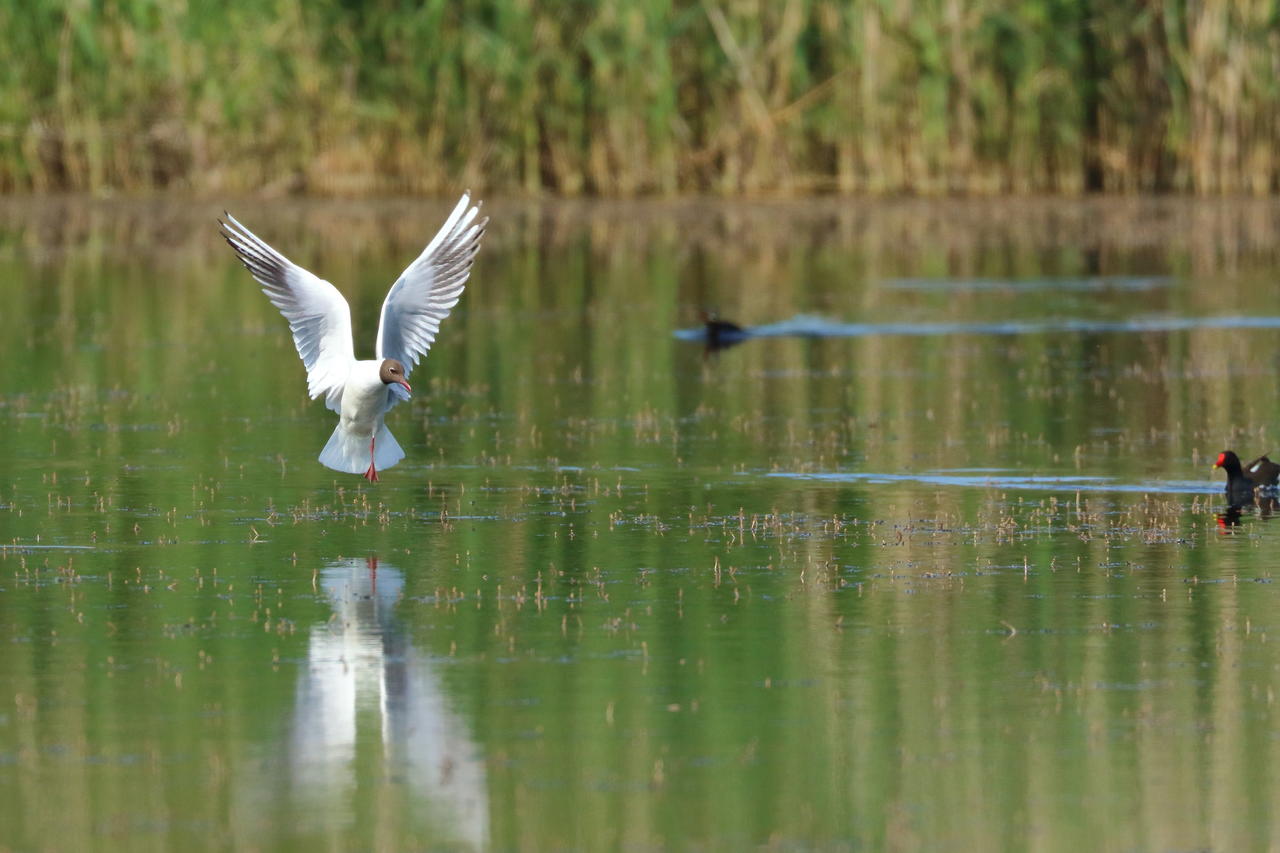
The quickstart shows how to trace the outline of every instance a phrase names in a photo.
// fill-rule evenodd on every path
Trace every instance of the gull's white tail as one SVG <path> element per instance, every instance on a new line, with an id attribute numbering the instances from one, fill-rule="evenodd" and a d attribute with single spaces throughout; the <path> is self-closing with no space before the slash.
<path id="1" fill-rule="evenodd" d="M 340 423 L 335 429 L 319 457 L 320 462 L 331 469 L 348 473 L 363 474 L 370 466 L 369 439 L 367 435 L 357 435 L 345 430 Z M 375 450 L 373 462 L 376 469 L 381 470 L 392 467 L 404 458 L 405 454 L 383 422 L 379 424 L 374 442 Z"/>

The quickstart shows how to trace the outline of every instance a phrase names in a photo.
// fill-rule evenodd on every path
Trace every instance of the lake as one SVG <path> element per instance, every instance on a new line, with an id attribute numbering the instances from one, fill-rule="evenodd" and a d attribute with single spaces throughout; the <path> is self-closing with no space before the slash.
<path id="1" fill-rule="evenodd" d="M 1280 203 L 1176 200 L 1036 201 L 498 203 L 466 292 L 388 423 L 408 457 L 374 485 L 316 463 L 335 419 L 307 390 L 286 325 L 216 233 L 223 206 L 290 258 L 334 283 L 351 299 L 359 357 L 370 357 L 382 296 L 447 215 L 449 203 L 67 199 L 0 201 L 0 849 L 849 850 L 1243 850 L 1279 845 L 1280 641 L 1276 501 L 1227 508 L 1213 460 L 1228 447 L 1247 459 L 1280 449 Z M 702 309 L 757 332 L 734 347 L 705 347 Z"/>

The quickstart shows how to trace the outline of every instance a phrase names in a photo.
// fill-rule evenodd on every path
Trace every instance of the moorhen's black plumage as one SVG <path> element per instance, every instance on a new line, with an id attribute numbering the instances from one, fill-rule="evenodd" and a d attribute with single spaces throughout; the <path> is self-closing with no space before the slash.
<path id="1" fill-rule="evenodd" d="M 729 347 L 742 342 L 749 334 L 744 328 L 732 322 L 718 319 L 716 315 L 704 310 L 701 315 L 704 322 L 707 348 L 711 350 L 717 350 Z"/>
<path id="2" fill-rule="evenodd" d="M 1256 487 L 1272 487 L 1280 485 L 1280 465 L 1269 459 L 1267 455 L 1264 455 L 1244 466 L 1245 476 L 1252 480 Z"/>
<path id="3" fill-rule="evenodd" d="M 1237 456 L 1232 450 L 1225 450 L 1219 454 L 1214 467 L 1223 469 L 1227 475 L 1226 491 L 1231 498 L 1250 498 L 1256 488 L 1275 487 L 1280 480 L 1280 464 L 1273 462 L 1265 455 L 1243 466 Z"/>

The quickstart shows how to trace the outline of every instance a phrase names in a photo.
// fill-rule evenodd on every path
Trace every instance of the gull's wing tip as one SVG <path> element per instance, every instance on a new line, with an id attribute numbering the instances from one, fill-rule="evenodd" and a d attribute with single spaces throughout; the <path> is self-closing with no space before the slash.
<path id="1" fill-rule="evenodd" d="M 237 230 L 244 231 L 248 230 L 228 211 L 224 210 L 224 215 L 228 223 L 236 228 Z"/>

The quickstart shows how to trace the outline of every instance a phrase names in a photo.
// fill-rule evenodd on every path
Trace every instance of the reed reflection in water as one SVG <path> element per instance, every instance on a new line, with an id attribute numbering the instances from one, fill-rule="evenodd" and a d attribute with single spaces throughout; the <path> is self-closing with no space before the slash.
<path id="1" fill-rule="evenodd" d="M 493 204 L 493 238 L 394 425 L 409 456 L 375 489 L 334 476 L 314 459 L 332 425 L 321 404 L 306 399 L 288 329 L 215 237 L 220 202 L 0 202 L 0 668 L 0 848 L 428 848 L 432 847 L 920 849 L 1269 849 L 1276 838 L 1280 560 L 1269 505 L 1228 513 L 1212 459 L 1226 446 L 1251 456 L 1277 448 L 1280 204 L 1172 201 L 869 203 L 830 199 L 799 203 Z M 358 340 L 370 340 L 385 289 L 448 205 L 278 202 L 261 205 L 265 231 L 349 292 Z M 710 309 L 745 326 L 776 330 L 710 357 L 673 335 Z"/>

